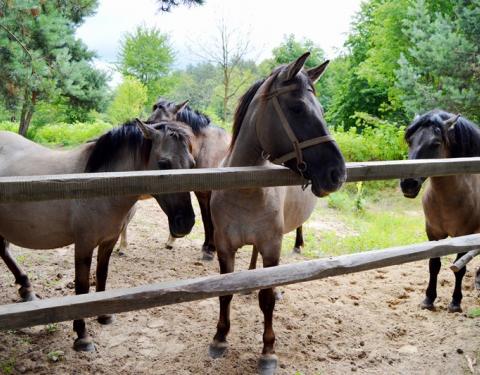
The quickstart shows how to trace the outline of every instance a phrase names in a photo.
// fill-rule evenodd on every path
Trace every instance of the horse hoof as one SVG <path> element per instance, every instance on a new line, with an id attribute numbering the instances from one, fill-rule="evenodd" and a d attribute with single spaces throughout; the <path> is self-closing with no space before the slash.
<path id="1" fill-rule="evenodd" d="M 258 365 L 258 371 L 260 375 L 272 375 L 276 373 L 277 363 L 278 365 L 278 360 L 277 356 L 273 354 L 268 354 L 270 355 L 263 355 L 260 359 Z"/>
<path id="2" fill-rule="evenodd" d="M 421 302 L 420 307 L 421 309 L 425 309 L 431 311 L 435 311 L 435 307 L 434 304 L 427 299 L 425 299 L 425 300 Z"/>
<path id="3" fill-rule="evenodd" d="M 449 313 L 461 313 L 462 311 L 461 305 L 460 304 L 456 304 L 450 303 L 447 309 Z"/>
<path id="4" fill-rule="evenodd" d="M 294 247 L 292 253 L 295 254 L 301 254 L 302 250 L 302 248 L 300 247 L 296 247 L 298 246 Z"/>
<path id="5" fill-rule="evenodd" d="M 88 338 L 77 338 L 74 343 L 73 347 L 75 351 L 82 352 L 91 352 L 95 351 L 95 347 L 90 337 L 86 337 Z"/>
<path id="6" fill-rule="evenodd" d="M 115 316 L 113 315 L 109 315 L 110 314 L 106 315 L 102 315 L 97 317 L 97 321 L 101 324 L 103 325 L 107 325 L 113 323 L 115 320 Z"/>
<path id="7" fill-rule="evenodd" d="M 32 292 L 28 292 L 30 293 L 25 293 L 25 294 L 21 296 L 20 302 L 27 302 L 39 300 L 39 297 L 34 293 Z"/>
<path id="8" fill-rule="evenodd" d="M 214 259 L 214 252 L 212 251 L 203 251 L 202 249 L 202 260 L 207 261 L 213 261 Z"/>
<path id="9" fill-rule="evenodd" d="M 209 346 L 208 352 L 210 357 L 213 359 L 215 359 L 223 357 L 228 347 L 228 343 L 227 342 L 223 342 L 213 341 Z"/>

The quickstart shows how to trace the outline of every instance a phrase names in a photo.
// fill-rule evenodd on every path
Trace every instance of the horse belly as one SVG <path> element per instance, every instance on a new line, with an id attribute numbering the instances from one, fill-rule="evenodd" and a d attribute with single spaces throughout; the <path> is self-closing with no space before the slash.
<path id="1" fill-rule="evenodd" d="M 73 235 L 70 223 L 69 206 L 68 201 L 51 201 L 47 202 L 35 202 L 0 204 L 0 235 L 8 241 L 19 246 L 34 249 L 50 249 L 65 246 L 73 243 Z"/>
<path id="2" fill-rule="evenodd" d="M 317 202 L 317 197 L 308 189 L 304 191 L 298 186 L 286 187 L 286 193 L 284 205 L 284 227 L 283 234 L 288 233 L 294 230 L 303 224 L 311 215 Z"/>

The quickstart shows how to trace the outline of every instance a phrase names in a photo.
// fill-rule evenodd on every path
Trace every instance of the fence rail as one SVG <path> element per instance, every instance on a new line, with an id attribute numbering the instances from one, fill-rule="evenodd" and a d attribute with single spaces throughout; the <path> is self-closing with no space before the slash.
<path id="1" fill-rule="evenodd" d="M 36 176 L 0 177 L 0 203 L 19 201 L 36 201 L 56 199 L 90 198 L 117 195 L 134 195 L 167 193 L 191 191 L 203 191 L 223 189 L 278 186 L 302 185 L 305 180 L 287 168 L 281 167 L 240 167 L 236 168 L 218 168 L 206 169 L 103 173 Z M 406 177 L 420 177 L 480 173 L 480 158 L 459 158 L 457 159 L 440 159 L 351 163 L 347 164 L 347 182 L 395 179 Z"/>
<path id="2" fill-rule="evenodd" d="M 303 262 L 275 267 L 193 279 L 167 282 L 131 288 L 110 290 L 105 292 L 49 299 L 24 303 L 0 306 L 0 329 L 10 329 L 75 319 L 111 313 L 117 313 L 201 299 L 264 288 L 308 281 L 333 276 L 362 271 L 473 250 L 480 248 L 480 234 L 337 257 Z M 93 198 L 114 195 L 130 195 L 163 193 L 304 184 L 304 180 L 286 168 L 245 167 L 207 169 L 86 174 L 7 177 L 0 177 L 0 203 L 57 199 Z M 449 175 L 480 173 L 480 158 L 449 159 L 353 163 L 347 164 L 348 182 Z"/>
<path id="3" fill-rule="evenodd" d="M 96 293 L 64 297 L 0 306 L 0 329 L 12 329 L 95 316 L 105 314 L 125 312 L 202 299 L 265 288 L 322 279 L 328 277 L 369 270 L 462 252 L 466 252 L 480 247 L 480 234 L 454 238 L 356 254 L 328 258 L 247 271 L 160 283 L 131 288 L 117 289 Z"/>

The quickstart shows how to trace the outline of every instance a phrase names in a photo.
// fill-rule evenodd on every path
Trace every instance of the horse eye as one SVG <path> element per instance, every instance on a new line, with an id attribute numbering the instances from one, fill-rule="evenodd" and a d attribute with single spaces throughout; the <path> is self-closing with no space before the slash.
<path id="1" fill-rule="evenodd" d="M 157 162 L 159 169 L 163 170 L 167 170 L 172 168 L 171 163 L 171 161 L 167 159 L 161 159 L 157 161 Z"/>
<path id="2" fill-rule="evenodd" d="M 441 132 L 440 128 L 436 127 L 434 129 L 434 133 L 437 134 L 441 134 Z"/>

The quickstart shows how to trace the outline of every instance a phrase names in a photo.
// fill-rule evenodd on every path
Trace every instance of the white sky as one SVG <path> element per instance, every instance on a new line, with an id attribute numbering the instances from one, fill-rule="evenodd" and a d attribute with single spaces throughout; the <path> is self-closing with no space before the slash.
<path id="1" fill-rule="evenodd" d="M 354 15 L 360 8 L 360 0 L 206 0 L 203 6 L 190 7 L 180 6 L 169 13 L 158 12 L 158 4 L 153 0 L 120 1 L 116 0 L 101 0 L 97 14 L 87 19 L 76 34 L 93 50 L 97 52 L 98 57 L 97 66 L 107 68 L 112 63 L 116 61 L 120 39 L 125 32 L 131 32 L 139 25 L 155 26 L 170 35 L 170 40 L 176 52 L 176 67 L 184 67 L 189 64 L 198 62 L 198 58 L 191 51 L 196 49 L 195 44 L 201 43 L 205 46 L 217 33 L 217 28 L 220 18 L 225 18 L 228 27 L 236 30 L 243 35 L 248 34 L 252 51 L 250 57 L 259 62 L 270 56 L 271 50 L 282 42 L 284 35 L 293 33 L 297 39 L 309 38 L 326 51 L 328 57 L 334 57 L 342 47 Z M 118 81 L 118 76 L 114 76 L 112 81 Z"/>

